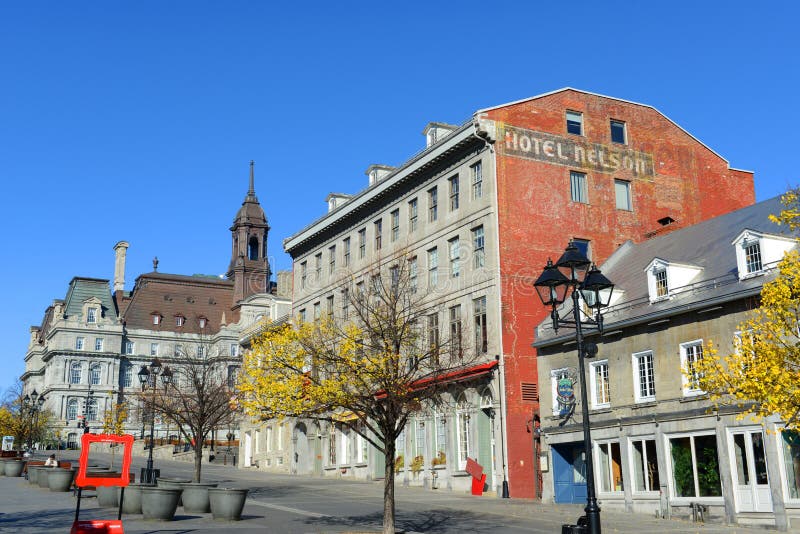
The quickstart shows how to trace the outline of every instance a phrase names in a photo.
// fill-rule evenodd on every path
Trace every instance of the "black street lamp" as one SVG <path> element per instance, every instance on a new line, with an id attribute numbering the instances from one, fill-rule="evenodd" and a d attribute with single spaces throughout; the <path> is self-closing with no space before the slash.
<path id="1" fill-rule="evenodd" d="M 603 319 L 600 310 L 608 306 L 614 286 L 586 256 L 584 256 L 571 240 L 564 253 L 554 266 L 550 259 L 534 285 L 543 304 L 551 307 L 551 317 L 553 328 L 557 332 L 560 325 L 574 327 L 578 355 L 582 410 L 582 422 L 586 471 L 587 495 L 586 515 L 578 520 L 579 525 L 586 524 L 589 534 L 601 534 L 600 510 L 596 497 L 586 381 L 584 358 L 596 356 L 597 350 L 596 343 L 584 343 L 583 328 L 603 332 Z M 558 308 L 566 299 L 570 290 L 572 298 L 572 320 L 560 318 Z M 585 312 L 581 306 L 581 299 L 590 312 Z"/>
<path id="2" fill-rule="evenodd" d="M 90 428 L 88 422 L 90 418 L 90 413 L 92 402 L 94 397 L 94 393 L 90 386 L 86 397 L 84 409 L 84 417 L 82 421 L 78 421 L 77 427 L 83 429 L 83 433 L 86 434 L 90 432 Z M 96 411 L 95 414 L 96 417 Z"/>
<path id="3" fill-rule="evenodd" d="M 26 394 L 22 401 L 22 407 L 25 418 L 29 420 L 30 429 L 28 433 L 28 444 L 27 449 L 31 451 L 33 444 L 33 435 L 38 424 L 38 417 L 42 410 L 45 400 L 44 394 L 40 394 L 34 389 L 29 396 Z"/>
<path id="4" fill-rule="evenodd" d="M 143 472 L 142 481 L 148 484 L 155 484 L 155 473 L 153 467 L 154 424 L 155 414 L 155 404 L 157 388 L 158 384 L 156 379 L 160 376 L 165 387 L 171 383 L 173 375 L 168 367 L 163 367 L 159 359 L 155 358 L 149 366 L 143 365 L 138 373 L 138 376 L 142 386 L 143 391 L 149 387 L 152 389 L 152 400 L 150 414 L 151 418 L 150 431 L 150 442 L 148 458 L 146 468 Z"/>

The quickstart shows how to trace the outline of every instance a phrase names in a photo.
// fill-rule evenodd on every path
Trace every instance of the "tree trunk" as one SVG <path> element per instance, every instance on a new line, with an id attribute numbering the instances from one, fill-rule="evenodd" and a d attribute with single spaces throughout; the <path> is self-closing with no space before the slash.
<path id="1" fill-rule="evenodd" d="M 394 440 L 386 440 L 384 447 L 386 452 L 384 490 L 383 534 L 395 534 L 395 488 L 394 484 L 395 474 L 395 445 Z"/>
<path id="2" fill-rule="evenodd" d="M 194 454 L 194 475 L 193 482 L 201 482 L 201 470 L 202 464 L 203 446 L 202 441 L 195 439 Z"/>

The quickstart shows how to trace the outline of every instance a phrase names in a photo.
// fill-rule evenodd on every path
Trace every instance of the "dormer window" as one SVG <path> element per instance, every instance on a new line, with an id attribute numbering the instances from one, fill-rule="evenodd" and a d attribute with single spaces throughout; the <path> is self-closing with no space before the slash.
<path id="1" fill-rule="evenodd" d="M 199 323 L 199 327 L 202 329 L 206 327 L 207 320 L 205 317 L 201 317 L 198 321 Z"/>
<path id="2" fill-rule="evenodd" d="M 97 308 L 93 307 L 91 307 L 87 309 L 87 323 L 90 324 L 96 324 L 97 322 Z"/>
<path id="3" fill-rule="evenodd" d="M 668 287 L 667 268 L 660 268 L 662 269 L 655 270 L 653 274 L 655 279 L 655 295 L 657 298 L 668 297 Z"/>
<path id="4" fill-rule="evenodd" d="M 793 248 L 796 242 L 793 238 L 780 235 L 766 234 L 750 230 L 743 230 L 732 243 L 736 250 L 737 266 L 740 280 L 762 274 L 782 259 L 784 254 Z"/>
<path id="5" fill-rule="evenodd" d="M 155 325 L 160 325 L 161 323 L 161 318 L 160 314 L 156 313 L 153 313 L 151 317 L 152 317 L 152 324 Z"/>
<path id="6" fill-rule="evenodd" d="M 182 315 L 179 315 L 175 316 L 175 322 L 177 327 L 181 327 L 184 326 L 185 322 L 185 317 L 181 316 Z"/>
<path id="7" fill-rule="evenodd" d="M 648 291 L 651 304 L 652 303 L 671 298 L 677 293 L 690 287 L 693 281 L 702 270 L 702 268 L 692 265 L 670 262 L 656 257 L 647 267 L 645 270 L 648 280 Z"/>

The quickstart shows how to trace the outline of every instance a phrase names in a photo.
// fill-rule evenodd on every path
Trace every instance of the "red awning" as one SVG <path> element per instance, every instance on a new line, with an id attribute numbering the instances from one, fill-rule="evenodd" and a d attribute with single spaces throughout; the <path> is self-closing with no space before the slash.
<path id="1" fill-rule="evenodd" d="M 460 382 L 480 377 L 491 372 L 498 366 L 497 360 L 489 362 L 454 370 L 438 376 L 424 378 L 413 382 L 410 386 L 411 390 L 421 390 L 436 382 L 436 385 Z M 375 394 L 375 398 L 382 398 L 386 396 L 385 391 L 380 391 Z"/>

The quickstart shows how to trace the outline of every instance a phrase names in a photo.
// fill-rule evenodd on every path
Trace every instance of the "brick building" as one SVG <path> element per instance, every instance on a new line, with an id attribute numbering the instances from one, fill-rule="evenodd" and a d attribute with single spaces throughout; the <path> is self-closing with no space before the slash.
<path id="1" fill-rule="evenodd" d="M 475 456 L 488 471 L 492 490 L 507 476 L 512 498 L 540 497 L 540 480 L 532 431 L 539 414 L 537 363 L 533 342 L 534 328 L 546 315 L 531 285 L 550 256 L 557 256 L 572 238 L 593 261 L 601 262 L 626 240 L 638 242 L 658 234 L 695 223 L 754 203 L 753 173 L 730 168 L 728 162 L 653 107 L 567 88 L 531 98 L 478 111 L 461 127 L 432 122 L 425 130 L 427 148 L 397 168 L 377 164 L 368 169 L 369 187 L 354 195 L 333 194 L 327 197 L 329 212 L 283 242 L 294 261 L 293 314 L 313 318 L 322 306 L 332 307 L 343 276 L 362 276 L 369 267 L 405 256 L 419 271 L 420 284 L 427 292 L 433 314 L 440 314 L 434 328 L 446 328 L 455 307 L 466 339 L 474 339 L 487 363 L 500 356 L 499 373 L 490 372 L 454 391 L 459 409 L 446 422 L 440 437 L 448 442 L 448 457 Z M 411 454 L 421 453 L 427 466 L 440 430 L 429 424 L 408 431 L 404 444 Z M 449 488 L 463 488 L 463 467 L 450 461 L 444 474 Z M 359 443 L 339 448 L 364 462 Z M 330 471 L 337 471 L 342 458 L 340 453 Z"/>

